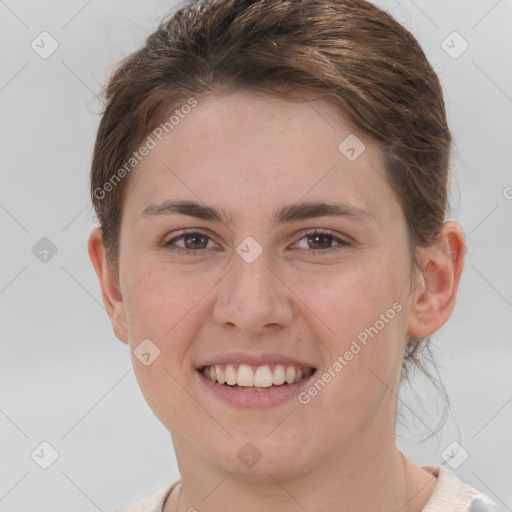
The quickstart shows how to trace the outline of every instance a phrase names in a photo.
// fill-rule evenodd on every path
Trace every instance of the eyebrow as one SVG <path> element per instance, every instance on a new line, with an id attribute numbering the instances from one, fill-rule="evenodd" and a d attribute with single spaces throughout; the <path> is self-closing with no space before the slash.
<path id="1" fill-rule="evenodd" d="M 376 221 L 375 216 L 370 212 L 342 201 L 330 202 L 320 201 L 322 202 L 305 202 L 283 206 L 275 210 L 271 220 L 273 225 L 298 221 L 325 216 L 345 217 L 366 222 Z M 162 203 L 148 206 L 142 213 L 142 217 L 148 217 L 164 215 L 180 214 L 204 220 L 222 223 L 228 226 L 233 226 L 232 216 L 227 214 L 225 210 L 187 200 L 174 201 L 170 200 Z"/>

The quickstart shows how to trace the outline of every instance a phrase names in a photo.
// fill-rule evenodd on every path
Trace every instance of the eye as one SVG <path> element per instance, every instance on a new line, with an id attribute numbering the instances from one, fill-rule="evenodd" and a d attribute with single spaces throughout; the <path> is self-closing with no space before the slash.
<path id="1" fill-rule="evenodd" d="M 209 236 L 199 231 L 186 231 L 164 243 L 164 247 L 172 251 L 183 251 L 188 253 L 197 252 L 203 249 L 207 249 L 208 243 L 211 239 Z M 184 246 L 176 245 L 177 241 L 183 241 Z"/>
<path id="2" fill-rule="evenodd" d="M 300 249 L 312 254 L 331 252 L 340 250 L 347 246 L 351 245 L 349 241 L 334 235 L 329 232 L 320 230 L 314 230 L 304 234 L 304 235 L 299 242 L 305 240 L 306 248 L 302 248 Z M 335 246 L 331 246 L 333 241 L 337 242 Z"/>
<path id="3" fill-rule="evenodd" d="M 347 246 L 352 245 L 349 241 L 334 235 L 327 231 L 317 230 L 313 230 L 305 233 L 296 245 L 302 243 L 303 247 L 298 249 L 309 254 L 323 254 L 340 250 Z M 169 250 L 190 254 L 194 253 L 198 254 L 202 250 L 215 247 L 215 245 L 209 236 L 200 231 L 185 231 L 165 242 L 164 247 Z M 178 245 L 179 241 L 184 245 Z M 332 246 L 333 241 L 337 244 Z M 209 242 L 214 245 L 208 246 Z M 304 247 L 304 239 L 306 248 Z"/>

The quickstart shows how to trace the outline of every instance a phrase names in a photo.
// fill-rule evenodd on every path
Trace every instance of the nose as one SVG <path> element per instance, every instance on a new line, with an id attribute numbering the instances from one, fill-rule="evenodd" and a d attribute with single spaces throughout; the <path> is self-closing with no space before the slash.
<path id="1" fill-rule="evenodd" d="M 232 329 L 237 328 L 244 332 L 249 332 L 253 334 L 263 334 L 271 330 L 279 330 L 288 326 L 292 322 L 294 311 L 292 299 L 293 295 L 280 278 L 278 267 L 274 266 L 264 251 L 254 262 L 249 263 L 235 254 L 233 260 L 233 267 L 221 284 L 213 309 L 213 319 L 219 325 Z"/>

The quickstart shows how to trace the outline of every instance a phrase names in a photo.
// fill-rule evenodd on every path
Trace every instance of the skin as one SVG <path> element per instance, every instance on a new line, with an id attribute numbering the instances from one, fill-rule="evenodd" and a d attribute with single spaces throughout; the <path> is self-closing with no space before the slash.
<path id="1" fill-rule="evenodd" d="M 295 102 L 243 92 L 205 98 L 150 152 L 132 173 L 125 201 L 120 236 L 119 276 L 110 272 L 98 227 L 89 237 L 89 253 L 99 279 L 103 300 L 117 337 L 130 346 L 135 375 L 152 410 L 171 433 L 183 483 L 180 497 L 173 493 L 164 510 L 251 511 L 310 511 L 422 510 L 437 481 L 430 473 L 398 452 L 394 432 L 396 401 L 407 335 L 426 336 L 438 330 L 451 315 L 463 263 L 464 234 L 456 223 L 445 222 L 437 245 L 419 250 L 421 268 L 413 272 L 404 213 L 386 180 L 381 150 L 359 132 L 325 99 Z M 305 406 L 294 398 L 274 407 L 242 409 L 224 402 L 204 387 L 195 368 L 208 357 L 234 350 L 255 353 L 275 351 L 309 362 L 321 376 L 364 329 L 371 326 L 398 301 L 403 309 Z M 275 208 L 303 201 L 341 201 L 369 212 L 373 218 L 325 216 L 280 224 L 270 222 Z M 146 207 L 171 199 L 191 200 L 219 208 L 231 215 L 232 225 L 178 214 L 141 216 Z M 337 149 L 341 141 L 354 132 L 367 147 L 353 163 Z M 160 357 L 145 367 L 132 352 L 147 337 L 160 349 Z M 237 254 L 236 247 L 250 235 L 264 251 L 250 264 Z M 240 462 L 237 451 L 251 441 L 263 456 L 251 469 Z M 184 228 L 196 228 L 209 238 L 178 238 L 172 247 L 196 253 L 173 252 L 164 243 L 180 235 Z M 306 233 L 315 227 L 350 243 L 339 246 L 336 239 L 308 239 Z"/>

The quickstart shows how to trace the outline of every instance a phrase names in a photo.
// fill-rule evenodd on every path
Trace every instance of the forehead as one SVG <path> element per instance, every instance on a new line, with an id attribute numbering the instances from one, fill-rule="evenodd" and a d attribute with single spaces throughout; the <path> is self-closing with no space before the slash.
<path id="1" fill-rule="evenodd" d="M 249 207 L 248 201 L 254 201 L 254 208 L 259 209 L 265 205 L 274 207 L 286 197 L 284 202 L 325 199 L 327 195 L 365 209 L 379 194 L 381 201 L 385 198 L 382 154 L 374 143 L 356 131 L 351 122 L 330 99 L 311 99 L 307 101 L 294 101 L 244 91 L 197 99 L 197 105 L 179 117 L 179 121 L 157 135 L 150 134 L 155 144 L 132 173 L 127 199 L 131 206 L 136 208 L 140 215 L 149 204 L 175 197 L 194 199 L 226 208 L 227 200 L 232 207 Z"/>

